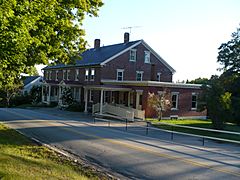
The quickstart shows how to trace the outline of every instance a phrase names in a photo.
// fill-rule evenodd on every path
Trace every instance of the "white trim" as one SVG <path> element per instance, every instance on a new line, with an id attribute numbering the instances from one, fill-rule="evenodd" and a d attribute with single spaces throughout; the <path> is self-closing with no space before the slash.
<path id="1" fill-rule="evenodd" d="M 137 49 L 130 49 L 129 52 L 129 61 L 132 62 L 136 62 L 137 60 Z M 131 59 L 131 52 L 132 50 L 135 54 L 135 59 L 133 59 L 135 60 Z"/>
<path id="2" fill-rule="evenodd" d="M 117 69 L 117 72 L 116 81 L 118 81 L 122 82 L 124 78 L 124 69 Z M 122 80 L 118 80 L 118 76 L 119 78 L 118 73 L 121 72 L 122 74 Z"/>
<path id="3" fill-rule="evenodd" d="M 118 53 L 111 57 L 101 63 L 100 64 L 100 65 L 104 65 L 110 61 L 121 55 L 129 50 L 142 43 L 142 41 L 138 41 L 140 42 L 137 42 L 131 46 Z"/>
<path id="4" fill-rule="evenodd" d="M 87 68 L 85 68 L 85 75 L 84 73 L 85 77 L 84 75 L 84 81 L 88 81 L 89 79 L 89 69 Z M 88 72 L 88 73 L 87 74 L 87 72 Z M 87 78 L 86 79 L 86 77 L 87 77 Z"/>
<path id="5" fill-rule="evenodd" d="M 146 64 L 150 64 L 151 62 L 151 52 L 149 51 L 144 51 L 144 63 Z M 145 61 L 148 59 L 146 57 L 150 58 L 147 60 L 149 61 Z"/>
<path id="6" fill-rule="evenodd" d="M 162 63 L 173 73 L 177 72 L 164 60 L 164 59 L 151 48 L 144 40 L 141 40 L 142 44 L 148 49 L 149 49 L 152 54 L 157 57 L 158 60 Z"/>
<path id="7" fill-rule="evenodd" d="M 172 107 L 171 110 L 174 110 L 172 111 L 177 110 L 178 110 L 179 100 L 179 92 L 171 92 L 171 102 L 172 100 L 172 96 L 175 95 L 176 95 L 176 107 Z"/>
<path id="8" fill-rule="evenodd" d="M 142 81 L 143 77 L 143 75 L 144 71 L 136 71 L 136 81 Z M 141 79 L 139 80 L 137 80 L 138 74 L 141 74 Z"/>
<path id="9" fill-rule="evenodd" d="M 55 72 L 55 77 L 56 75 L 55 80 L 56 81 L 60 80 L 59 79 L 58 74 L 59 76 L 59 71 L 57 69 Z"/>
<path id="10" fill-rule="evenodd" d="M 111 84 L 124 85 L 141 86 L 146 86 L 161 87 L 165 87 L 182 88 L 188 88 L 197 89 L 201 89 L 202 84 L 187 84 L 181 83 L 165 82 L 149 81 L 120 81 L 107 79 L 103 79 L 100 81 L 104 84 Z"/>
<path id="11" fill-rule="evenodd" d="M 75 81 L 79 81 L 79 69 L 75 69 Z"/>
<path id="12" fill-rule="evenodd" d="M 157 75 L 157 81 L 160 82 L 161 80 L 161 72 L 158 72 Z M 159 77 L 159 78 L 158 79 L 158 77 Z"/>
<path id="13" fill-rule="evenodd" d="M 197 109 L 197 103 L 198 93 L 192 92 L 191 101 L 191 109 L 192 111 L 196 111 Z M 192 102 L 193 104 L 192 97 L 195 96 L 196 96 L 196 102 L 195 100 L 196 106 L 194 109 L 192 106 Z"/>

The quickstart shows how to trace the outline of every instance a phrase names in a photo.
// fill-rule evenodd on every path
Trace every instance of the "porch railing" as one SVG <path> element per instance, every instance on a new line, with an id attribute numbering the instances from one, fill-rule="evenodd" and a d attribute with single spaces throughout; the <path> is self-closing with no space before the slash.
<path id="1" fill-rule="evenodd" d="M 134 120 L 134 112 L 130 110 L 125 109 L 117 106 L 115 106 L 105 103 L 102 108 L 103 113 L 106 113 L 118 116 L 129 120 L 132 121 Z M 92 105 L 92 112 L 93 114 L 100 111 L 100 105 L 99 103 Z"/>
<path id="2" fill-rule="evenodd" d="M 117 104 L 116 106 L 123 108 L 127 110 L 135 112 L 134 113 L 134 117 L 137 118 L 144 120 L 145 118 L 145 110 L 140 110 L 129 107 L 123 105 Z"/>

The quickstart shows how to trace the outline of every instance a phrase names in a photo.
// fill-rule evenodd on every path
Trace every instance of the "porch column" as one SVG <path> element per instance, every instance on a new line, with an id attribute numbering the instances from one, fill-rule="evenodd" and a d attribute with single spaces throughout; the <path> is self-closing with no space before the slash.
<path id="1" fill-rule="evenodd" d="M 139 92 L 136 92 L 136 109 L 139 109 Z"/>
<path id="2" fill-rule="evenodd" d="M 79 101 L 81 104 L 81 87 L 79 87 Z"/>
<path id="3" fill-rule="evenodd" d="M 50 104 L 51 98 L 51 86 L 49 84 L 48 89 L 48 95 L 47 100 L 48 104 Z"/>
<path id="4" fill-rule="evenodd" d="M 128 107 L 130 107 L 130 102 L 131 96 L 131 92 L 129 90 L 128 95 Z"/>
<path id="5" fill-rule="evenodd" d="M 58 99 L 58 105 L 62 105 L 61 95 L 62 93 L 61 88 L 63 87 L 59 86 Z"/>
<path id="6" fill-rule="evenodd" d="M 100 102 L 100 114 L 102 114 L 103 102 L 103 89 L 101 89 Z"/>
<path id="7" fill-rule="evenodd" d="M 86 113 L 87 112 L 88 98 L 88 89 L 86 88 L 84 88 L 84 98 L 85 104 L 85 108 L 84 112 Z"/>
<path id="8" fill-rule="evenodd" d="M 42 102 L 44 102 L 44 85 L 42 85 Z"/>

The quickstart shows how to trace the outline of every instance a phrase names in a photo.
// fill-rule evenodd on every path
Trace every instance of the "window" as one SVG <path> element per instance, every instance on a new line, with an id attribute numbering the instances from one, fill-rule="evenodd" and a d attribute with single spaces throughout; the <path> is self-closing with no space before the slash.
<path id="1" fill-rule="evenodd" d="M 142 81 L 143 75 L 143 71 L 136 71 L 136 81 Z"/>
<path id="2" fill-rule="evenodd" d="M 91 69 L 91 73 L 90 80 L 93 81 L 94 81 L 95 75 L 95 69 Z"/>
<path id="3" fill-rule="evenodd" d="M 130 55 L 129 60 L 135 62 L 136 60 L 136 51 L 138 50 L 134 49 L 131 49 L 130 51 Z"/>
<path id="4" fill-rule="evenodd" d="M 157 81 L 159 81 L 160 83 L 161 77 L 161 73 L 159 73 L 161 72 L 157 73 Z"/>
<path id="5" fill-rule="evenodd" d="M 144 62 L 146 63 L 150 63 L 150 52 L 148 51 L 144 51 Z"/>
<path id="6" fill-rule="evenodd" d="M 171 110 L 177 110 L 178 108 L 178 99 L 179 93 L 177 92 L 173 92 L 172 95 L 172 99 L 171 97 L 172 101 L 172 106 Z"/>
<path id="7" fill-rule="evenodd" d="M 63 70 L 63 80 L 66 80 L 66 70 Z"/>
<path id="8" fill-rule="evenodd" d="M 57 78 L 59 78 L 58 75 L 59 75 L 58 70 L 56 70 L 55 75 L 56 75 L 55 80 L 56 81 L 60 80 Z"/>
<path id="9" fill-rule="evenodd" d="M 75 72 L 75 81 L 78 81 L 79 79 L 79 69 L 76 69 Z"/>
<path id="10" fill-rule="evenodd" d="M 88 81 L 89 77 L 89 69 L 85 69 L 85 81 Z"/>
<path id="11" fill-rule="evenodd" d="M 49 71 L 49 80 L 52 80 L 52 71 Z"/>
<path id="12" fill-rule="evenodd" d="M 47 81 L 49 77 L 49 72 L 47 71 L 45 72 L 46 78 Z"/>
<path id="13" fill-rule="evenodd" d="M 117 69 L 117 81 L 123 81 L 123 74 L 124 70 L 122 69 Z"/>
<path id="14" fill-rule="evenodd" d="M 67 80 L 71 79 L 70 78 L 70 70 L 67 70 L 67 74 L 66 77 L 67 75 Z"/>
<path id="15" fill-rule="evenodd" d="M 196 93 L 192 93 L 192 103 L 191 110 L 196 110 L 197 108 L 197 94 Z"/>

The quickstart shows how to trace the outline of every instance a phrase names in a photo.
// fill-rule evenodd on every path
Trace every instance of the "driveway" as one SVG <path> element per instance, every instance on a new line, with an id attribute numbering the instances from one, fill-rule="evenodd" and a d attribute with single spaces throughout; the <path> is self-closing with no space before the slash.
<path id="1" fill-rule="evenodd" d="M 157 131 L 150 131 L 146 137 L 146 128 L 142 128 L 134 123 L 128 124 L 126 132 L 126 124 L 118 122 L 109 124 L 106 122 L 99 122 L 94 123 L 93 119 L 89 114 L 60 111 L 56 109 L 37 109 L 33 110 L 23 109 L 0 109 L 0 121 L 28 135 L 57 148 L 66 150 L 82 158 L 99 165 L 111 172 L 122 179 L 227 179 L 240 179 L 240 147 L 235 145 L 227 144 L 219 144 L 212 142 L 207 142 L 208 147 L 202 147 L 200 140 L 191 138 L 187 141 L 187 137 L 179 136 L 174 137 L 176 142 L 169 141 L 169 134 Z M 185 141 L 189 143 L 182 143 Z"/>

